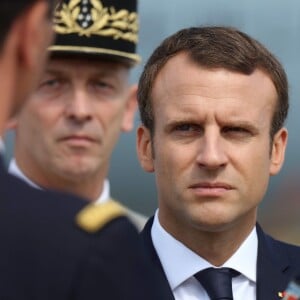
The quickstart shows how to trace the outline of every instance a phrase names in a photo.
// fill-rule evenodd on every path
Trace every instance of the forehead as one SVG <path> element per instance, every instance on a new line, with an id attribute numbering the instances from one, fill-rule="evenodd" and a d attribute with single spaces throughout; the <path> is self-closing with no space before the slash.
<path id="1" fill-rule="evenodd" d="M 166 64 L 160 71 L 155 79 L 152 91 L 152 98 L 154 103 L 154 107 L 163 103 L 166 105 L 173 102 L 182 105 L 193 100 L 196 103 L 210 105 L 214 107 L 223 103 L 227 106 L 235 105 L 254 106 L 258 107 L 268 105 L 275 107 L 278 96 L 274 85 L 270 77 L 264 71 L 257 69 L 250 75 L 235 72 L 222 68 L 206 68 L 194 62 L 184 53 L 180 53 L 169 60 Z"/>
<path id="2" fill-rule="evenodd" d="M 129 74 L 129 70 L 127 66 L 123 64 L 118 62 L 101 59 L 93 59 L 77 57 L 54 57 L 50 58 L 46 66 L 46 72 L 58 72 L 68 74 L 77 73 L 82 74 L 82 72 L 91 73 L 101 74 L 112 75 L 127 77 Z"/>
<path id="3" fill-rule="evenodd" d="M 156 122 L 167 122 L 175 119 L 180 120 L 189 120 L 194 122 L 217 119 L 219 122 L 240 121 L 246 121 L 254 123 L 259 123 L 265 126 L 269 126 L 273 115 L 277 99 L 277 93 L 274 85 L 271 79 L 263 71 L 256 69 L 252 74 L 248 75 L 230 71 L 222 68 L 212 69 L 205 68 L 193 62 L 185 55 L 179 54 L 168 61 L 168 62 L 160 71 L 154 83 L 152 92 L 153 110 Z"/>

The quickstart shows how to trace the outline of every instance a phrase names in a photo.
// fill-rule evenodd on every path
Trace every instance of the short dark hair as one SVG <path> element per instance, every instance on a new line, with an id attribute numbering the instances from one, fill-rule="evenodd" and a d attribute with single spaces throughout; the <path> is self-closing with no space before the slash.
<path id="1" fill-rule="evenodd" d="M 224 68 L 234 72 L 238 72 L 249 75 L 257 69 L 264 71 L 271 79 L 276 89 L 278 97 L 272 120 L 270 135 L 272 139 L 274 134 L 282 127 L 287 116 L 289 104 L 288 97 L 288 84 L 286 74 L 282 66 L 275 56 L 271 53 L 260 43 L 246 34 L 232 27 L 193 27 L 181 30 L 165 39 L 155 50 L 147 62 L 145 66 L 139 81 L 138 96 L 138 101 L 142 124 L 153 134 L 155 123 L 153 112 L 151 95 L 154 82 L 158 74 L 165 64 L 170 59 L 180 52 L 185 52 L 196 63 L 207 68 Z"/>
<path id="2" fill-rule="evenodd" d="M 5 1 L 7 0 L 3 0 L 1 1 L 0 2 L 0 52 L 1 50 L 4 42 L 6 38 L 6 36 L 10 29 L 15 19 L 23 12 L 36 2 L 39 1 L 47 1 L 49 4 L 49 9 L 51 12 L 56 1 L 54 0 L 11 0 Z"/>

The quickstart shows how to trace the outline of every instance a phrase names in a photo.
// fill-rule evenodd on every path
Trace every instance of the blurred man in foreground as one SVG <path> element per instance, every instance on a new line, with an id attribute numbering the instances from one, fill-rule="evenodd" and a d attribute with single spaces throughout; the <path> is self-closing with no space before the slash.
<path id="1" fill-rule="evenodd" d="M 85 201 L 69 196 L 34 189 L 13 176 L 7 174 L 1 157 L 0 164 L 0 238 L 1 242 L 0 253 L 0 299 L 18 300 L 23 299 L 104 299 L 158 299 L 163 298 L 159 284 L 155 279 L 156 275 L 143 255 L 138 235 L 134 227 L 124 216 L 123 210 L 118 204 L 111 202 L 97 206 L 87 206 Z M 52 1 L 40 0 L 0 1 L 0 86 L 1 90 L 0 133 L 2 135 L 8 118 L 19 111 L 24 101 L 36 86 L 41 75 L 45 59 L 46 49 L 52 38 L 52 32 L 50 18 Z"/>

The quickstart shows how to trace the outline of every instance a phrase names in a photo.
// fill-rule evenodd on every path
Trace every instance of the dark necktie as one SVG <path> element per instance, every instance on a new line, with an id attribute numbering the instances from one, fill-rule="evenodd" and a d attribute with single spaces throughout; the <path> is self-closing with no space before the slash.
<path id="1" fill-rule="evenodd" d="M 206 291 L 209 296 L 211 300 L 233 300 L 232 285 L 232 278 L 240 274 L 240 273 L 232 269 L 228 268 L 208 268 L 199 272 L 194 275 L 195 277 L 201 284 Z"/>

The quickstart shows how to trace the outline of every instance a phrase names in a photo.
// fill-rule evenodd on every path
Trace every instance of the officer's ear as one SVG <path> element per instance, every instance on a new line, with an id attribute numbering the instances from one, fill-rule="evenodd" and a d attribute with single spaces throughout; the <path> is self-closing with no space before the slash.
<path id="1" fill-rule="evenodd" d="M 135 114 L 137 110 L 137 84 L 130 86 L 129 89 L 125 105 L 124 114 L 122 122 L 122 131 L 126 132 L 131 131 L 134 127 L 134 120 Z"/>
<path id="2" fill-rule="evenodd" d="M 140 125 L 137 130 L 137 145 L 136 145 L 138 157 L 141 167 L 147 172 L 154 172 L 154 158 L 153 147 L 152 143 L 153 143 L 149 129 L 142 125 Z"/>

